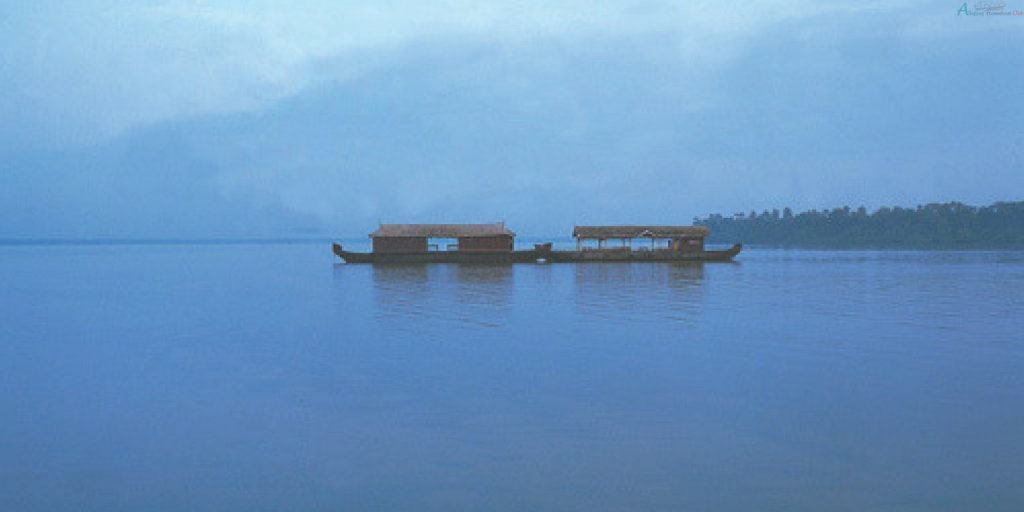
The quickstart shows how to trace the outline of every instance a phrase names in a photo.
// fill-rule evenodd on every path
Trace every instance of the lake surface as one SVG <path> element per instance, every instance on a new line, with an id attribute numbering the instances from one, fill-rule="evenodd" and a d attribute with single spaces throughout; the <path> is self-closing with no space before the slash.
<path id="1" fill-rule="evenodd" d="M 1012 511 L 1024 510 L 1024 252 L 846 252 L 747 250 L 735 264 L 564 264 L 560 265 L 376 267 L 336 264 L 327 244 L 0 245 L 0 509 L 7 511 L 549 510 Z"/>

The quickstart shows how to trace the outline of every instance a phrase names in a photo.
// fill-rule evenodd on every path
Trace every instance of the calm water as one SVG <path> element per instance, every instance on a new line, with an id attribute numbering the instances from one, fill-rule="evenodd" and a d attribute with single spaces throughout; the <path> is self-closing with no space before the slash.
<path id="1" fill-rule="evenodd" d="M 0 246 L 0 509 L 7 511 L 548 510 L 1007 510 L 1024 510 L 1024 253 L 748 252 L 735 264 L 582 264 L 481 267 L 440 266 L 379 268 L 336 264 L 325 244 L 284 245 Z"/>

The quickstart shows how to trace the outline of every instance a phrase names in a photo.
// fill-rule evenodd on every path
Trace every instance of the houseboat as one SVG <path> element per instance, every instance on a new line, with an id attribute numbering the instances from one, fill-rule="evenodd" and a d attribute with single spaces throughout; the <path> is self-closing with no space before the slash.
<path id="1" fill-rule="evenodd" d="M 620 225 L 618 226 L 575 226 L 573 233 L 577 246 L 575 251 L 552 251 L 548 261 L 557 262 L 603 261 L 730 261 L 742 250 L 741 243 L 724 250 L 707 250 L 704 242 L 710 231 L 706 226 L 652 226 Z"/>
<path id="2" fill-rule="evenodd" d="M 705 226 L 576 226 L 573 232 L 576 243 L 576 250 L 554 250 L 551 243 L 535 244 L 532 249 L 514 250 L 515 234 L 502 222 L 483 224 L 382 224 L 371 235 L 372 253 L 346 251 L 340 244 L 333 244 L 333 252 L 347 263 L 482 263 L 503 264 L 545 261 L 553 263 L 566 262 L 694 261 L 729 261 L 741 251 L 741 244 L 736 244 L 725 250 L 706 250 L 704 242 L 710 231 Z"/>
<path id="3" fill-rule="evenodd" d="M 333 244 L 334 253 L 348 263 L 514 263 L 514 241 L 515 233 L 508 229 L 503 222 L 480 224 L 381 224 L 378 229 L 369 235 L 372 242 L 372 252 L 368 253 L 346 251 L 340 244 Z"/>

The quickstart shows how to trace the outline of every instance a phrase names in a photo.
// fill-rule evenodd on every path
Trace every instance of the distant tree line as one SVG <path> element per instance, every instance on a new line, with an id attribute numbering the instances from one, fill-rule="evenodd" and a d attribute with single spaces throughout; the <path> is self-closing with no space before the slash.
<path id="1" fill-rule="evenodd" d="M 1024 249 L 1024 201 L 1013 202 L 1000 202 L 984 207 L 976 207 L 957 202 L 920 205 L 915 208 L 883 207 L 871 213 L 863 206 L 853 209 L 847 206 L 827 210 L 813 210 L 795 213 L 789 208 L 760 212 L 740 213 L 729 216 L 714 213 L 706 218 L 695 218 L 693 223 L 707 226 L 711 229 L 710 243 L 740 243 L 782 247 L 828 248 L 977 249 Z"/>

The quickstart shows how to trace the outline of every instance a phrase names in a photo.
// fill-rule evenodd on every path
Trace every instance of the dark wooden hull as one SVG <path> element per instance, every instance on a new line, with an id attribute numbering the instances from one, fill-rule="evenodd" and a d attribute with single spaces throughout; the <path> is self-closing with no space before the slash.
<path id="1" fill-rule="evenodd" d="M 552 251 L 547 260 L 551 262 L 635 262 L 714 262 L 731 261 L 742 249 L 742 244 L 736 244 L 727 250 L 711 250 L 692 252 L 682 252 L 665 249 L 645 250 L 599 249 L 576 251 Z"/>
<path id="2" fill-rule="evenodd" d="M 541 260 L 553 263 L 572 262 L 710 262 L 730 261 L 743 249 L 739 243 L 727 250 L 691 252 L 684 252 L 665 250 L 636 251 L 620 250 L 555 251 L 551 249 L 551 244 L 542 244 L 531 250 L 526 250 L 499 252 L 479 252 L 451 251 L 404 253 L 366 253 L 346 251 L 338 244 L 333 244 L 333 252 L 347 263 L 396 264 L 449 263 L 488 264 L 534 263 Z"/>
<path id="3" fill-rule="evenodd" d="M 510 264 L 515 262 L 513 252 L 489 253 L 484 252 L 478 253 L 469 252 L 449 251 L 406 253 L 363 253 L 335 250 L 335 254 L 348 263 L 397 264 L 451 263 L 484 264 Z"/>

